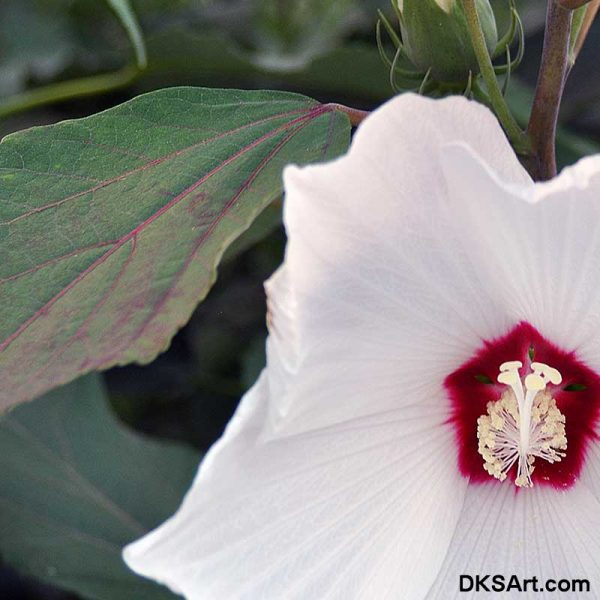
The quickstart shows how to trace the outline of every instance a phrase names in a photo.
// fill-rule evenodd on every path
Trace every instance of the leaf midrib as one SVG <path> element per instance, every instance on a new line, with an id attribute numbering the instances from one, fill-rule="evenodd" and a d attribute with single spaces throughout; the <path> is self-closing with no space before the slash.
<path id="1" fill-rule="evenodd" d="M 174 198 L 135 228 L 117 241 L 113 246 L 39 309 L 12 334 L 5 339 L 0 345 L 0 352 L 4 352 L 24 331 L 76 285 L 130 240 L 136 237 L 144 229 L 182 200 L 213 175 L 217 173 L 231 162 L 270 138 L 287 129 L 306 120 L 317 117 L 330 110 L 321 104 L 306 110 L 292 111 L 263 119 L 229 131 L 184 149 L 175 152 L 167 156 L 175 156 L 215 140 L 267 121 L 274 120 L 293 114 L 304 113 L 303 115 L 258 138 L 230 157 Z M 164 162 L 165 158 L 152 161 L 120 176 L 109 180 L 104 187 L 146 168 L 160 164 L 157 160 Z M 61 204 L 68 200 L 91 192 L 87 190 L 61 200 Z M 230 203 L 225 208 L 230 210 Z M 53 206 L 47 205 L 44 210 Z"/>
<path id="2" fill-rule="evenodd" d="M 87 194 L 92 194 L 99 190 L 109 186 L 117 182 L 122 181 L 135 174 L 147 170 L 202 146 L 245 130 L 265 123 L 271 121 L 306 112 L 304 108 L 270 116 L 254 122 L 246 124 L 183 148 L 181 148 L 166 155 L 149 161 L 130 170 L 100 182 L 96 185 L 89 188 L 60 199 L 48 204 L 34 208 L 7 221 L 0 221 L 0 226 L 8 226 L 20 221 L 33 215 L 38 214 L 57 207 Z M 23 171 L 27 169 L 13 169 L 11 170 Z"/>

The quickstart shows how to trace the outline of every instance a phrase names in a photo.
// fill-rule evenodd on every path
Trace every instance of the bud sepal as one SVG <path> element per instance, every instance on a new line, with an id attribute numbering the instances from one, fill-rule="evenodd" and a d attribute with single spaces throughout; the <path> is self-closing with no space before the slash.
<path id="1" fill-rule="evenodd" d="M 430 75 L 434 80 L 445 83 L 466 84 L 470 75 L 477 74 L 479 70 L 476 56 L 471 41 L 468 26 L 462 4 L 456 0 L 398 0 L 398 10 L 404 54 L 419 71 L 425 72 L 430 71 Z M 491 55 L 495 51 L 498 43 L 498 36 L 495 17 L 488 0 L 477 0 L 477 8 L 487 47 Z"/>

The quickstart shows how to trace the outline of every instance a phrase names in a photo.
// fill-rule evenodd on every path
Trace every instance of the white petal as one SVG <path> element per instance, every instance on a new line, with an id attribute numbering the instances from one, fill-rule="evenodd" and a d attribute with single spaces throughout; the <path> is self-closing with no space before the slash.
<path id="1" fill-rule="evenodd" d="M 495 118 L 487 109 L 458 97 L 436 102 L 407 94 L 392 101 L 366 120 L 356 135 L 350 153 L 332 164 L 286 169 L 285 219 L 289 240 L 285 263 L 287 293 L 272 299 L 274 330 L 294 331 L 293 348 L 281 349 L 286 342 L 279 334 L 278 353 L 286 357 L 285 369 L 275 369 L 273 388 L 287 392 L 275 398 L 271 418 L 275 434 L 292 433 L 414 403 L 416 397 L 428 396 L 443 403 L 441 384 L 445 376 L 471 356 L 483 339 L 502 335 L 513 323 L 507 320 L 505 310 L 479 283 L 472 263 L 477 260 L 465 248 L 465 234 L 454 216 L 463 199 L 449 194 L 441 159 L 447 144 L 460 140 L 493 165 L 495 170 L 512 183 L 532 185 L 509 146 Z M 460 175 L 467 179 L 486 168 L 471 161 Z M 290 378 L 286 384 L 280 377 L 284 371 Z"/>
<path id="2" fill-rule="evenodd" d="M 466 485 L 454 466 L 452 432 L 440 425 L 434 410 L 429 416 L 415 409 L 372 417 L 266 443 L 260 442 L 260 431 L 268 405 L 267 382 L 264 375 L 244 399 L 224 438 L 211 450 L 179 512 L 156 531 L 125 549 L 125 560 L 137 572 L 165 583 L 191 600 L 319 599 L 396 598 L 400 589 L 404 600 L 420 600 L 432 583 L 445 554 L 459 514 Z"/>
<path id="3" fill-rule="evenodd" d="M 267 295 L 267 322 L 270 335 L 267 341 L 266 353 L 269 370 L 269 394 L 271 398 L 284 398 L 288 383 L 294 377 L 299 350 L 299 335 L 297 329 L 297 321 L 295 317 L 297 310 L 297 305 L 286 268 L 282 265 L 265 284 Z M 281 410 L 281 404 L 274 402 L 270 404 L 273 411 Z"/>
<path id="4" fill-rule="evenodd" d="M 600 253 L 600 157 L 585 159 L 562 172 L 559 177 L 547 183 L 531 186 L 507 185 L 468 148 L 463 145 L 454 145 L 447 148 L 444 158 L 445 171 L 451 195 L 462 199 L 457 209 L 456 220 L 470 234 L 464 239 L 471 245 L 470 254 L 477 259 L 474 264 L 477 278 L 502 307 L 506 315 L 514 322 L 527 320 L 550 340 L 568 350 L 575 350 L 595 371 L 600 371 L 600 264 L 597 258 Z"/>
<path id="5" fill-rule="evenodd" d="M 585 456 L 585 460 L 582 471 L 580 476 L 580 480 L 583 485 L 587 487 L 600 503 L 600 445 L 597 438 L 589 443 Z"/>
<path id="6" fill-rule="evenodd" d="M 505 592 L 501 595 L 459 591 L 459 575 L 504 575 L 508 579 L 513 574 L 522 579 L 537 576 L 541 584 L 548 579 L 589 579 L 592 593 L 569 593 L 568 598 L 591 598 L 600 587 L 600 504 L 584 485 L 577 485 L 569 491 L 559 491 L 545 487 L 517 491 L 514 486 L 492 482 L 487 485 L 469 486 L 465 499 L 465 505 L 447 556 L 436 582 L 427 596 L 427 600 L 467 600 L 474 598 L 498 596 L 507 599 L 534 599 L 545 600 L 557 598 L 560 594 L 537 592 Z"/>

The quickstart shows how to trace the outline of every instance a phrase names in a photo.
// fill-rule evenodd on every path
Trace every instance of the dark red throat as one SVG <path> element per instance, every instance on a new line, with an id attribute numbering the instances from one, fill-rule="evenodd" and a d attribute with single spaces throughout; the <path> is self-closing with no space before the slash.
<path id="1" fill-rule="evenodd" d="M 589 444 L 597 440 L 596 425 L 600 415 L 600 377 L 578 359 L 574 352 L 561 349 L 545 338 L 529 323 L 523 321 L 501 338 L 485 341 L 472 358 L 447 377 L 444 383 L 452 405 L 452 415 L 449 421 L 455 428 L 458 451 L 458 465 L 462 474 L 477 484 L 491 481 L 502 484 L 484 471 L 482 458 L 478 451 L 477 430 L 477 418 L 487 413 L 487 402 L 497 401 L 507 388 L 497 382 L 500 364 L 508 361 L 521 360 L 524 366 L 521 372 L 527 374 L 532 361 L 544 363 L 559 370 L 564 380 L 557 386 L 548 385 L 547 391 L 555 398 L 557 406 L 566 418 L 566 433 L 568 444 L 565 458 L 553 464 L 537 458 L 532 478 L 534 485 L 548 485 L 564 489 L 573 485 L 581 473 Z M 515 478 L 514 467 L 504 485 Z"/>

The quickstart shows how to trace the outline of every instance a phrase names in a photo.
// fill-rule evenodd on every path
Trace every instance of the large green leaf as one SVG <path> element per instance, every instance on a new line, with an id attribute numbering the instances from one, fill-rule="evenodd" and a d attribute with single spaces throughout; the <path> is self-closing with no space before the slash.
<path id="1" fill-rule="evenodd" d="M 222 33 L 197 33 L 177 26 L 164 29 L 161 33 L 148 37 L 149 69 L 142 77 L 141 84 L 145 86 L 155 86 L 160 82 L 202 81 L 206 85 L 223 85 L 232 80 L 252 85 L 261 82 L 275 86 L 283 84 L 296 89 L 317 91 L 330 97 L 334 95 L 378 101 L 388 99 L 393 93 L 389 81 L 389 71 L 382 61 L 376 48 L 363 43 L 353 43 L 349 46 L 337 48 L 314 59 L 302 69 L 276 75 L 252 62 L 247 53 Z"/>
<path id="2" fill-rule="evenodd" d="M 72 56 L 76 49 L 72 24 L 64 8 L 55 2 L 24 2 L 20 0 L 1 0 L 0 5 L 0 97 L 20 92 L 26 85 L 29 78 L 44 81 L 53 77 L 70 63 Z"/>
<path id="3" fill-rule="evenodd" d="M 128 570 L 121 557 L 122 546 L 153 528 L 173 513 L 190 483 L 198 461 L 197 453 L 175 445 L 148 440 L 125 429 L 111 414 L 98 376 L 87 376 L 0 417 L 0 552 L 3 560 L 22 572 L 96 600 L 167 600 L 176 598 L 164 589 L 136 576 Z"/>
<path id="4" fill-rule="evenodd" d="M 245 91 L 174 88 L 147 94 L 101 114 L 48 127 L 36 128 L 6 137 L 0 147 L 0 407 L 31 398 L 88 371 L 134 361 L 148 362 L 167 346 L 174 332 L 186 322 L 215 279 L 216 266 L 227 245 L 243 232 L 266 205 L 282 193 L 281 172 L 284 164 L 330 158 L 345 150 L 349 141 L 349 124 L 346 116 L 303 96 L 281 92 Z"/>
<path id="5" fill-rule="evenodd" d="M 281 0 L 258 0 L 257 5 L 257 31 L 253 41 L 257 49 L 252 54 L 253 61 L 266 69 L 283 72 L 303 69 L 312 59 L 325 53 L 338 45 L 344 34 L 357 28 L 361 14 L 356 0 L 305 0 L 301 2 L 281 2 Z"/>

